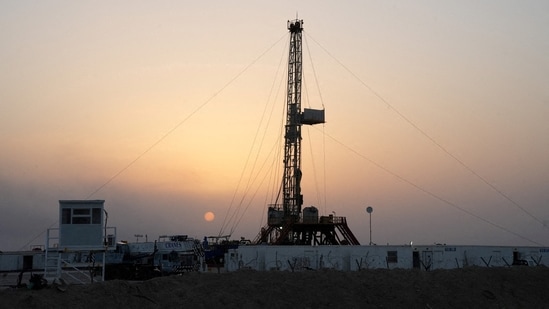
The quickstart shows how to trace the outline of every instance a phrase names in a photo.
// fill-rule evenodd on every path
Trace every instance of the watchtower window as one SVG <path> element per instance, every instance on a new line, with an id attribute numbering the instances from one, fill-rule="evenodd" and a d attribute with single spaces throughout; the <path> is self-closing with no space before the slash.
<path id="1" fill-rule="evenodd" d="M 71 219 L 72 209 L 68 208 L 64 208 L 63 210 L 62 208 L 62 224 L 71 224 Z"/>
<path id="2" fill-rule="evenodd" d="M 101 208 L 66 208 L 62 210 L 62 224 L 101 224 Z"/>
<path id="3" fill-rule="evenodd" d="M 88 215 L 88 217 L 90 213 L 90 209 L 88 208 L 84 209 L 73 209 L 73 215 L 78 216 L 84 215 Z"/>
<path id="4" fill-rule="evenodd" d="M 101 209 L 99 208 L 93 208 L 92 211 L 92 224 L 101 224 Z"/>
<path id="5" fill-rule="evenodd" d="M 72 224 L 90 224 L 90 218 L 89 216 L 85 217 L 81 217 L 73 216 L 72 220 Z"/>

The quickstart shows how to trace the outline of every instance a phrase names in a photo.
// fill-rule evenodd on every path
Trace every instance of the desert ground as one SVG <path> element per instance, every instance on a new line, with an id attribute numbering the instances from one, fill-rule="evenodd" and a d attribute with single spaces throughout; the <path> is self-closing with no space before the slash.
<path id="1" fill-rule="evenodd" d="M 549 268 L 520 266 L 507 268 L 465 268 L 450 270 L 421 271 L 417 270 L 366 270 L 355 272 L 343 272 L 326 270 L 298 272 L 259 272 L 246 270 L 229 273 L 188 273 L 178 276 L 160 277 L 145 281 L 134 282 L 117 280 L 81 285 L 61 285 L 54 282 L 39 291 L 26 288 L 3 287 L 0 291 L 0 308 L 241 308 L 452 308 L 549 308 Z"/>

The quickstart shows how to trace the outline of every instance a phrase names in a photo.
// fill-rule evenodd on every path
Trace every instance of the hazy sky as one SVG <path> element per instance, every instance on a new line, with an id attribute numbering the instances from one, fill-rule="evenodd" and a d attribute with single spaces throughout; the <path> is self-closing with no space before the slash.
<path id="1" fill-rule="evenodd" d="M 271 190 L 279 185 L 282 169 L 281 131 L 284 118 L 288 31 L 287 19 L 304 19 L 304 73 L 303 106 L 326 110 L 326 125 L 303 128 L 303 190 L 305 206 L 316 205 L 322 214 L 344 215 L 361 244 L 369 243 L 367 207 L 372 205 L 373 241 L 379 244 L 431 243 L 502 245 L 549 245 L 549 1 L 488 1 L 292 1 L 118 1 L 0 1 L 0 250 L 15 250 L 44 242 L 46 228 L 57 225 L 59 199 L 105 199 L 110 225 L 118 227 L 118 239 L 134 240 L 133 234 L 147 234 L 151 240 L 162 234 L 181 233 L 200 238 L 220 233 L 225 216 L 234 218 L 222 232 L 254 239 L 265 221 L 266 205 L 273 202 Z M 203 216 L 208 210 L 216 214 L 215 220 L 206 223 Z"/>

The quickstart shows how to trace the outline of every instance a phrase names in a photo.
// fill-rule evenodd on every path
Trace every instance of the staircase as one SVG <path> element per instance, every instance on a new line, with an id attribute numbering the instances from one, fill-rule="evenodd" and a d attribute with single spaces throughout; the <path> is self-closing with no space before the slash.
<path id="1" fill-rule="evenodd" d="M 72 284 L 85 284 L 93 282 L 96 276 L 91 273 L 92 266 L 89 262 L 79 263 L 74 263 L 69 260 L 70 253 L 61 251 L 58 247 L 59 237 L 59 231 L 57 228 L 47 229 L 46 245 L 44 259 L 44 272 L 43 277 L 50 284 L 55 281 L 60 282 L 64 282 Z M 101 277 L 98 278 L 101 282 Z M 72 252 L 73 255 L 76 252 Z"/>
<path id="2" fill-rule="evenodd" d="M 336 226 L 336 227 L 343 237 L 343 238 L 349 242 L 349 245 L 360 245 L 360 244 L 348 226 L 345 217 L 340 217 L 340 221 L 334 225 Z"/>
<path id="3" fill-rule="evenodd" d="M 61 255 L 57 247 L 59 240 L 59 228 L 52 228 L 47 230 L 46 245 L 45 249 L 44 264 L 44 279 L 48 280 L 48 282 L 53 282 L 53 280 L 60 278 L 61 274 Z"/>

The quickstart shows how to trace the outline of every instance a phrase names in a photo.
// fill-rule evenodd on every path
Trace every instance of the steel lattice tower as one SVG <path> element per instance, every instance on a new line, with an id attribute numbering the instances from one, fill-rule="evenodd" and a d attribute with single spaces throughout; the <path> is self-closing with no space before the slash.
<path id="1" fill-rule="evenodd" d="M 339 245 L 343 244 L 354 245 L 359 244 L 347 225 L 345 217 L 325 216 L 318 216 L 318 210 L 313 206 L 304 208 L 302 213 L 303 197 L 301 190 L 301 181 L 302 177 L 301 166 L 301 133 L 302 125 L 312 125 L 324 123 L 324 110 L 305 108 L 302 112 L 301 105 L 302 71 L 302 42 L 303 20 L 297 20 L 288 21 L 287 26 L 290 33 L 290 44 L 289 48 L 286 121 L 284 136 L 285 140 L 284 155 L 284 170 L 281 188 L 282 194 L 282 204 L 273 204 L 269 206 L 268 215 L 268 223 L 261 230 L 254 242 L 255 244 L 266 243 L 276 245 Z"/>
<path id="2" fill-rule="evenodd" d="M 287 100 L 287 116 L 285 128 L 285 144 L 284 163 L 283 186 L 283 204 L 284 218 L 287 220 L 296 221 L 300 216 L 303 199 L 301 192 L 301 119 L 301 97 L 302 75 L 302 40 L 303 20 L 295 20 L 293 21 L 288 21 L 288 28 L 290 32 L 290 39 L 288 69 Z"/>

